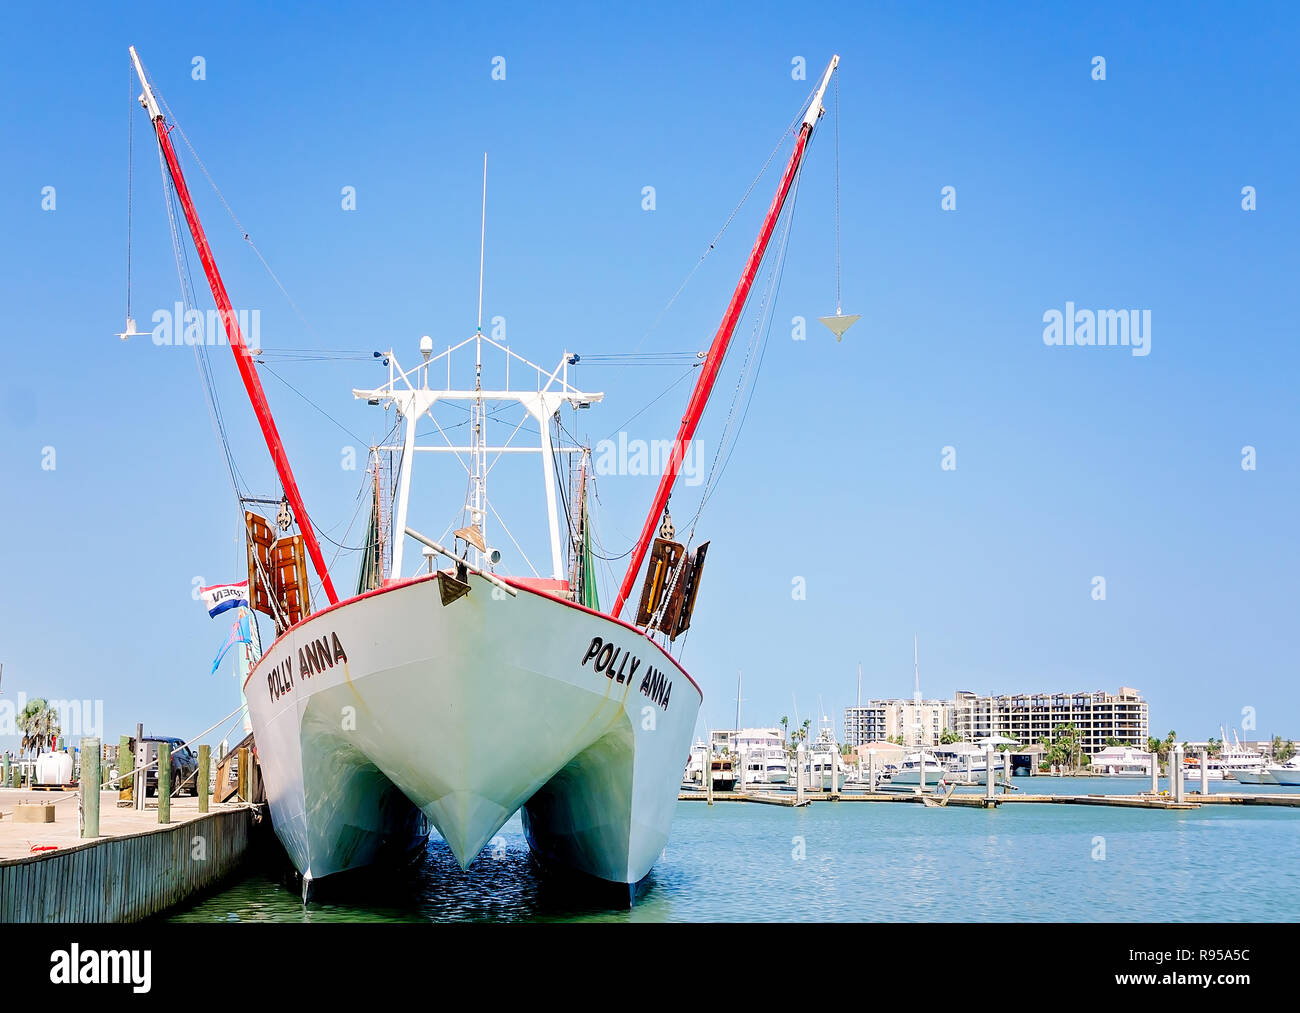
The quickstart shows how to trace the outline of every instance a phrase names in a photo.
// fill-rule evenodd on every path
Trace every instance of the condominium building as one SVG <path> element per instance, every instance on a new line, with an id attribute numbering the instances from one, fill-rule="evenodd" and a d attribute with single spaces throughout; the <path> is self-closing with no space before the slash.
<path id="1" fill-rule="evenodd" d="M 1049 693 L 983 696 L 967 691 L 956 692 L 953 729 L 966 741 L 1001 735 L 1025 745 L 1051 738 L 1058 725 L 1073 724 L 1082 735 L 1082 751 L 1089 756 L 1100 753 L 1111 739 L 1144 748 L 1149 732 L 1148 704 L 1134 688 L 1120 687 L 1117 693 L 1103 692 Z"/>
<path id="2" fill-rule="evenodd" d="M 869 704 L 861 706 L 845 707 L 844 718 L 845 739 L 847 746 L 856 747 L 871 742 L 886 739 L 886 719 L 884 704 Z"/>
<path id="3" fill-rule="evenodd" d="M 860 707 L 845 708 L 846 743 L 853 747 L 872 741 L 901 739 L 907 745 L 938 745 L 942 731 L 952 727 L 954 719 L 953 701 L 898 698 L 890 700 L 873 700 Z"/>

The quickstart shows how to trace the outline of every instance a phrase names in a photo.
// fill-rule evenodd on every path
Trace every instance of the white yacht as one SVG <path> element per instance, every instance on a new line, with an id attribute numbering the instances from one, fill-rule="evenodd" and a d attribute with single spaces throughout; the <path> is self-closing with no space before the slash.
<path id="1" fill-rule="evenodd" d="M 1273 763 L 1255 770 L 1238 770 L 1235 775 L 1238 782 L 1246 784 L 1261 784 L 1291 786 L 1300 785 L 1300 754 L 1283 763 Z"/>
<path id="2" fill-rule="evenodd" d="M 1273 764 L 1266 768 L 1268 772 L 1280 786 L 1300 786 L 1300 753 L 1281 764 Z"/>
<path id="3" fill-rule="evenodd" d="M 1262 783 L 1251 779 L 1265 768 L 1266 761 L 1263 755 L 1242 746 L 1234 733 L 1234 743 L 1230 746 L 1225 738 L 1218 754 L 1208 757 L 1207 766 L 1207 781 L 1237 780 L 1246 783 Z M 1199 757 L 1195 757 L 1186 763 L 1185 777 L 1190 780 L 1197 780 L 1201 777 Z"/>
<path id="4" fill-rule="evenodd" d="M 737 731 L 732 738 L 734 751 L 741 759 L 743 784 L 785 784 L 789 779 L 789 767 L 783 738 L 779 728 L 745 728 Z"/>
<path id="5" fill-rule="evenodd" d="M 950 771 L 929 751 L 918 751 L 906 755 L 896 771 L 891 777 L 889 783 L 896 786 L 920 786 L 924 774 L 924 784 L 928 787 L 936 785 L 942 780 L 950 776 Z M 979 766 L 983 766 L 982 760 Z"/>
<path id="6" fill-rule="evenodd" d="M 842 785 L 846 778 L 846 772 L 839 753 L 839 746 L 828 720 L 824 718 L 817 738 L 809 747 L 802 761 L 804 785 L 814 790 L 832 791 L 834 787 Z"/>

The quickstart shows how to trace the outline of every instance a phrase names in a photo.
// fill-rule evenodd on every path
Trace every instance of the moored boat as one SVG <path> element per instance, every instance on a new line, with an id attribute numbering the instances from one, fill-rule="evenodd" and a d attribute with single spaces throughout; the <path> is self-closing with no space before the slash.
<path id="1" fill-rule="evenodd" d="M 302 878 L 305 897 L 312 883 L 418 848 L 434 825 L 463 869 L 517 811 L 532 851 L 544 861 L 626 888 L 643 881 L 668 839 L 681 772 L 702 699 L 701 691 L 670 651 L 689 628 L 708 542 L 691 550 L 675 539 L 666 504 L 812 135 L 837 58 L 832 60 L 797 126 L 793 151 L 701 370 L 666 467 L 612 608 L 603 611 L 597 598 L 586 501 L 588 449 L 557 446 L 562 411 L 585 410 L 603 398 L 570 382 L 578 357 L 566 351 L 554 369 L 538 366 L 482 332 L 482 274 L 476 332 L 434 356 L 431 338 L 420 339 L 421 362 L 404 369 L 393 351 L 375 353 L 389 369 L 387 383 L 352 390 L 353 397 L 394 411 L 401 442 L 374 447 L 371 519 L 357 591 L 343 598 L 337 594 L 239 324 L 187 188 L 162 107 L 133 47 L 130 54 L 170 183 L 184 216 L 283 491 L 273 523 L 254 510 L 244 512 L 252 607 L 273 620 L 277 636 L 253 666 L 244 689 L 275 831 Z M 508 573 L 488 537 L 490 524 L 515 541 L 487 495 L 488 472 L 504 454 L 533 453 L 539 458 L 549 556 L 543 572 Z M 420 450 L 455 456 L 468 475 L 465 500 L 452 505 L 451 546 L 411 527 L 412 481 Z M 451 440 L 434 411 L 449 403 L 462 406 L 470 425 L 468 438 Z M 504 407 L 522 413 L 514 435 L 494 447 L 485 432 Z M 562 453 L 580 454 L 583 465 L 572 496 L 566 495 L 555 462 Z M 649 560 L 634 622 L 620 618 L 648 555 Z M 734 776 L 730 759 L 712 759 L 714 787 Z M 487 384 L 488 355 L 505 365 L 505 383 Z M 387 487 L 381 456 L 397 457 L 399 479 Z M 431 421 L 443 441 L 423 445 L 416 427 Z M 314 609 L 308 563 L 328 604 Z M 267 502 L 238 490 L 242 507 Z M 539 437 L 531 448 L 515 437 L 521 430 Z M 423 546 L 413 566 L 407 549 Z"/>

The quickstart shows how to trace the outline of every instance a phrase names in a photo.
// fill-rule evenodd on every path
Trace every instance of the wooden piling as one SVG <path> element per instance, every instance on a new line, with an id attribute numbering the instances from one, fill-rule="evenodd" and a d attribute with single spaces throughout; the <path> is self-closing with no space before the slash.
<path id="1" fill-rule="evenodd" d="M 249 764 L 249 748 L 241 746 L 237 751 L 238 783 L 239 798 L 243 801 L 248 801 L 250 796 L 248 776 Z"/>
<path id="2" fill-rule="evenodd" d="M 119 801 L 132 801 L 132 779 L 126 775 L 134 768 L 130 736 L 122 735 L 119 739 L 117 765 L 119 779 L 116 785 Z"/>
<path id="3" fill-rule="evenodd" d="M 100 824 L 101 746 L 99 737 L 83 737 L 80 741 L 82 767 L 79 782 L 82 815 L 81 838 L 95 838 L 99 836 Z"/>
<path id="4" fill-rule="evenodd" d="M 148 747 L 143 741 L 143 725 L 138 722 L 135 740 L 135 755 L 133 783 L 133 799 L 135 808 L 142 811 L 145 807 L 145 801 L 147 794 L 147 784 L 144 766 L 148 758 Z"/>
<path id="5" fill-rule="evenodd" d="M 158 823 L 165 824 L 170 822 L 171 768 L 170 759 L 170 744 L 161 741 L 158 745 L 157 785 L 158 797 Z"/>
<path id="6" fill-rule="evenodd" d="M 199 804 L 199 812 L 204 813 L 209 812 L 209 800 L 211 792 L 210 783 L 210 746 L 201 744 L 198 748 L 198 770 L 196 775 Z"/>

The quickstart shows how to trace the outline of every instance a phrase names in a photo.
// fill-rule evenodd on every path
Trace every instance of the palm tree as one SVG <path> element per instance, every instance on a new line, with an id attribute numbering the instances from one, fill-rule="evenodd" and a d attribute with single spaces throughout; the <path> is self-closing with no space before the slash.
<path id="1" fill-rule="evenodd" d="M 789 720 L 788 716 L 782 716 L 780 720 L 780 724 L 783 730 L 783 741 L 785 741 L 788 735 L 788 730 Z"/>
<path id="2" fill-rule="evenodd" d="M 60 733 L 60 729 L 56 714 L 44 698 L 36 698 L 26 704 L 17 719 L 17 725 L 22 734 L 20 749 L 23 754 L 31 750 L 36 755 L 51 746 L 54 740 Z"/>

